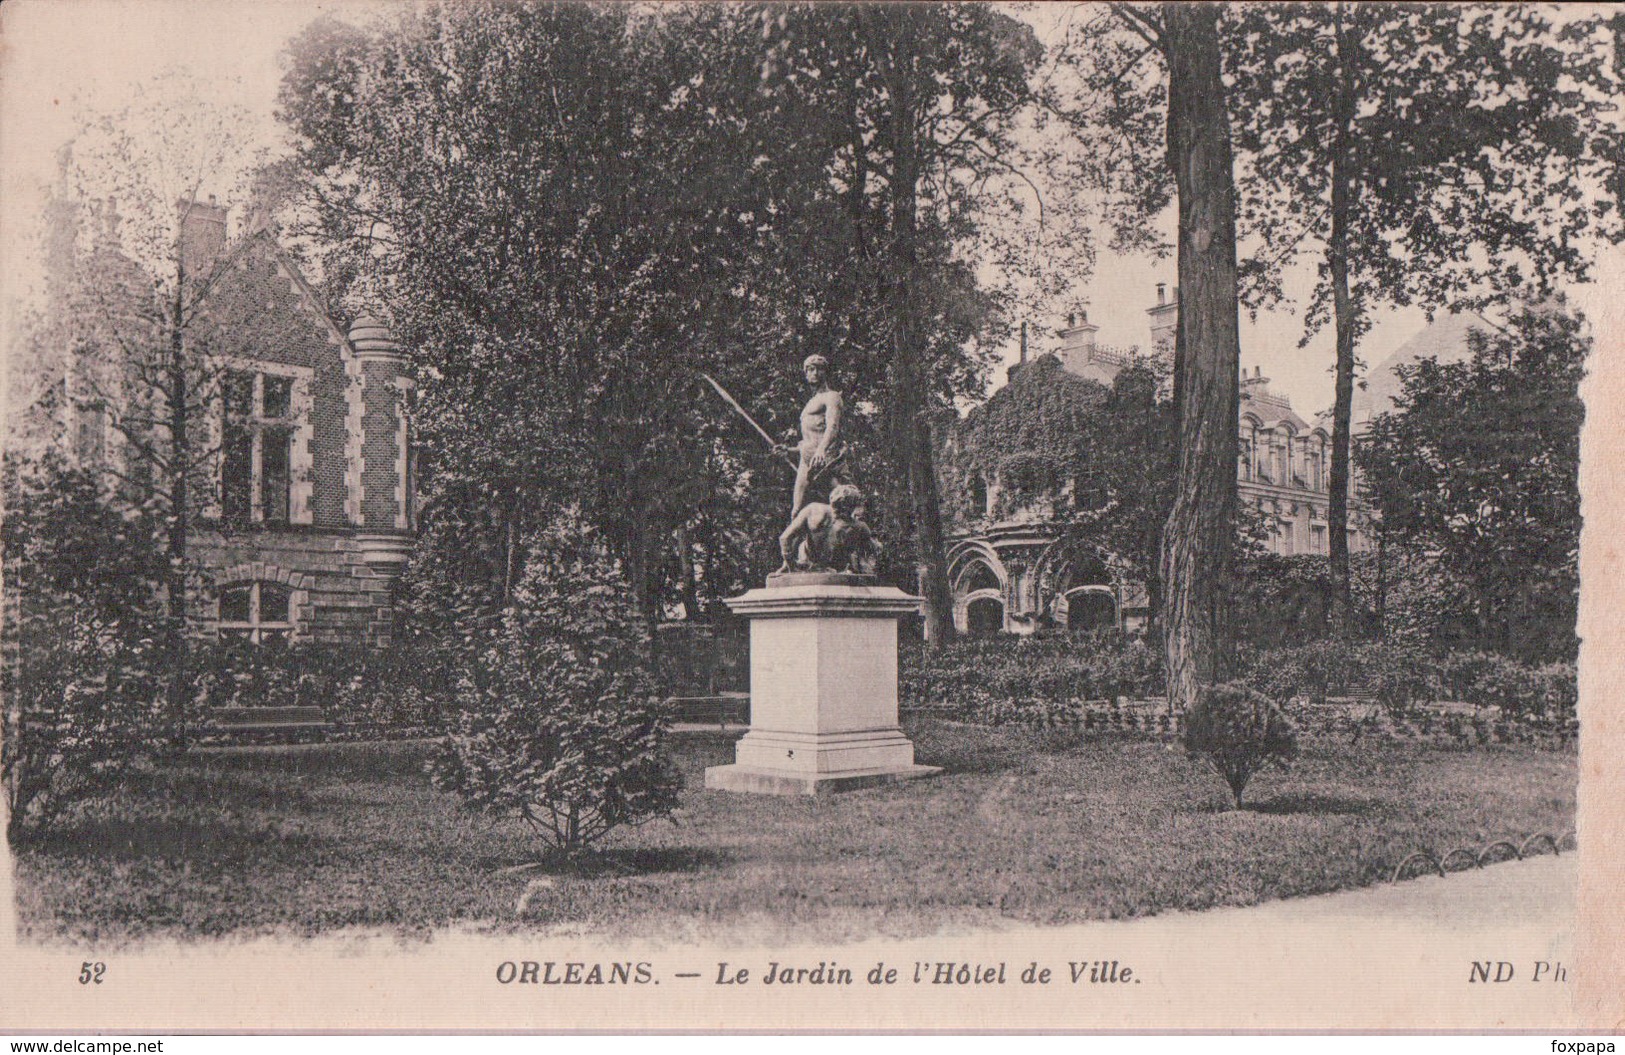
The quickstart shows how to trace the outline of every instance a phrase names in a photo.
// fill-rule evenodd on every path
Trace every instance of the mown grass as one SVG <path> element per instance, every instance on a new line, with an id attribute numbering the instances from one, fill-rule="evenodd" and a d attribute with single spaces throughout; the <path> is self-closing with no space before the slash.
<path id="1" fill-rule="evenodd" d="M 749 937 L 839 941 L 879 935 L 907 936 L 1015 922 L 1058 923 L 1232 905 L 1324 892 L 1376 881 L 1413 849 L 1481 845 L 1493 838 L 1572 830 L 1577 772 L 1573 754 L 1510 746 L 1461 750 L 1312 738 L 1292 772 L 1260 774 L 1247 791 L 1248 810 L 1229 811 L 1224 784 L 1169 744 L 918 722 L 909 726 L 920 760 L 946 769 L 938 778 L 818 800 L 704 792 L 703 768 L 732 761 L 732 737 L 689 733 L 673 740 L 688 783 L 676 824 L 658 822 L 613 836 L 601 854 L 581 863 L 519 871 L 542 848 L 521 825 L 470 816 L 423 777 L 424 744 L 335 745 L 275 752 L 199 753 L 134 775 L 120 794 L 79 810 L 55 830 L 15 848 L 19 911 L 25 940 L 119 943 L 151 937 L 314 935 L 350 927 L 381 928 L 409 938 L 451 925 L 482 931 L 540 930 L 677 940 Z M 523 918 L 515 913 L 520 894 L 536 879 Z"/>

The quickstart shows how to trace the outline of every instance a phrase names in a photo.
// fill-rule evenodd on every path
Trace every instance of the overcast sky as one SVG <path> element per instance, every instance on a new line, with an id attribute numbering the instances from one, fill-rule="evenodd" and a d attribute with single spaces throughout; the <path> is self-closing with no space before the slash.
<path id="1" fill-rule="evenodd" d="M 0 7 L 0 240 L 5 255 L 0 276 L 8 308 L 37 284 L 36 246 L 39 206 L 53 177 L 55 152 L 70 137 L 82 113 L 115 111 L 158 72 L 175 68 L 212 87 L 216 103 L 240 105 L 264 122 L 257 132 L 269 143 L 280 134 L 271 113 L 281 72 L 278 57 L 286 42 L 312 19 L 325 12 L 358 22 L 392 5 L 383 0 L 10 0 Z M 1069 305 L 1057 305 L 1053 317 L 1031 320 L 1036 346 L 1043 350 L 1068 307 L 1088 306 L 1089 318 L 1101 327 L 1097 340 L 1115 346 L 1148 345 L 1146 309 L 1154 303 L 1156 282 L 1175 283 L 1175 260 L 1100 256 L 1094 276 L 1078 279 Z M 1242 322 L 1242 361 L 1246 369 L 1258 365 L 1307 418 L 1331 403 L 1332 340 L 1326 332 L 1300 350 L 1301 326 L 1290 310 Z M 1426 323 L 1420 311 L 1382 315 L 1362 347 L 1362 359 L 1374 364 Z M 1308 296 L 1310 276 L 1306 268 L 1295 284 L 1300 304 Z M 1592 289 L 1575 291 L 1582 306 L 1601 300 Z M 1016 359 L 1015 342 L 1004 351 L 1007 362 Z"/>

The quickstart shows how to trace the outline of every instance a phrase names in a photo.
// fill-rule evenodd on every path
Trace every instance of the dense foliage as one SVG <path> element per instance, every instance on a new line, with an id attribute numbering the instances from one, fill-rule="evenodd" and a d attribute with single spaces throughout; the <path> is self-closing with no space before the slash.
<path id="1" fill-rule="evenodd" d="M 1474 720 L 1493 723 L 1498 736 L 1512 740 L 1523 734 L 1571 738 L 1577 722 L 1577 671 L 1572 661 L 1531 665 L 1487 652 L 1434 650 L 1416 642 L 1357 642 L 1325 637 L 1297 645 L 1266 644 L 1242 648 L 1235 662 L 1239 682 L 1290 709 L 1306 727 L 1320 733 L 1352 723 L 1364 729 L 1379 717 L 1391 724 L 1426 727 L 1433 717 L 1470 707 Z M 1047 634 L 1025 637 L 1006 635 L 964 641 L 933 653 L 905 647 L 900 668 L 901 703 L 905 710 L 928 712 L 978 724 L 1171 732 L 1189 715 L 1169 717 L 1160 702 L 1165 690 L 1161 651 L 1141 641 L 1105 632 L 1090 636 Z"/>
<path id="2" fill-rule="evenodd" d="M 1241 807 L 1244 790 L 1254 774 L 1269 764 L 1285 768 L 1298 754 L 1297 735 L 1292 723 L 1273 701 L 1241 683 L 1228 683 L 1204 688 L 1185 718 L 1183 741 L 1188 754 L 1211 765 L 1230 787 L 1237 809 Z"/>
<path id="3" fill-rule="evenodd" d="M 1172 408 L 1165 385 L 1165 364 L 1141 359 L 1120 371 L 1109 388 L 1067 372 L 1055 357 L 1043 356 L 1016 369 L 1007 384 L 945 433 L 939 464 L 943 493 L 961 499 L 951 512 L 961 530 L 988 520 L 1040 520 L 1060 528 L 1071 547 L 1106 557 L 1133 578 L 1147 583 L 1153 621 L 1160 601 L 1159 553 L 1162 529 L 1172 497 Z M 977 504 L 978 482 L 996 497 L 990 512 Z"/>
<path id="4" fill-rule="evenodd" d="M 457 667 L 416 642 L 398 640 L 390 646 L 359 649 L 344 643 L 296 643 L 280 645 L 254 645 L 241 640 L 200 641 L 193 646 L 194 715 L 200 735 L 223 735 L 218 723 L 244 708 L 319 708 L 333 736 L 345 738 L 393 738 L 439 734 L 456 701 Z"/>
<path id="5" fill-rule="evenodd" d="M 102 791 L 130 765 L 159 747 L 174 728 L 162 708 L 171 675 L 161 643 L 164 622 L 159 587 L 163 557 L 143 523 L 120 515 L 105 500 L 97 477 L 48 457 L 40 462 L 7 465 L 4 532 L 7 660 L 3 666 L 5 708 L 0 773 L 9 809 L 8 836 L 43 827 L 71 805 Z"/>
<path id="6" fill-rule="evenodd" d="M 100 497 L 121 513 L 127 528 L 145 532 L 163 560 L 128 567 L 123 575 L 149 577 L 163 595 L 163 620 L 154 629 L 166 654 L 171 730 L 183 739 L 190 688 L 185 681 L 199 575 L 195 539 L 205 517 L 218 516 L 223 434 L 216 426 L 229 361 L 253 356 L 279 342 L 286 318 L 216 295 L 238 262 L 198 230 L 204 192 L 246 205 L 247 232 L 258 222 L 260 201 L 248 185 L 249 172 L 264 153 L 252 144 L 247 114 L 210 101 L 207 90 L 183 74 L 159 74 L 118 112 L 90 113 L 58 156 L 58 177 L 48 204 L 43 311 L 18 362 L 21 389 L 51 394 L 18 416 L 26 418 L 53 403 L 55 435 L 34 437 L 75 454 L 80 467 L 96 474 Z"/>
<path id="7" fill-rule="evenodd" d="M 617 828 L 668 814 L 675 806 L 681 782 L 662 746 L 668 720 L 648 673 L 648 646 L 617 565 L 580 532 L 580 522 L 567 516 L 546 535 L 531 539 L 526 569 L 495 632 L 480 636 L 480 647 L 458 683 L 458 709 L 430 771 L 438 787 L 458 794 L 471 809 L 499 816 L 516 816 L 561 851 L 579 851 Z"/>
<path id="8" fill-rule="evenodd" d="M 1578 392 L 1591 342 L 1581 318 L 1557 305 L 1519 309 L 1499 333 L 1472 332 L 1470 360 L 1453 363 L 1425 360 L 1399 370 L 1404 387 L 1394 410 L 1375 419 L 1360 448 L 1360 461 L 1387 540 L 1445 568 L 1464 585 L 1476 646 L 1529 660 L 1571 659 L 1575 656 L 1580 522 L 1579 437 L 1585 411 Z"/>
<path id="9" fill-rule="evenodd" d="M 900 671 L 900 700 L 905 708 L 945 709 L 970 716 L 1000 704 L 1040 700 L 1059 706 L 1082 701 L 1154 697 L 1163 692 L 1161 651 L 1141 641 L 1127 639 L 1113 632 L 1083 638 L 1060 634 L 1025 637 L 1005 635 L 961 641 L 941 650 L 923 651 L 916 646 L 904 649 Z"/>
<path id="10" fill-rule="evenodd" d="M 1319 258 L 1318 277 L 1304 317 L 1306 339 L 1330 323 L 1336 346 L 1329 524 L 1335 621 L 1342 627 L 1352 588 L 1345 532 L 1352 446 L 1351 411 L 1358 344 L 1379 304 L 1420 304 L 1431 308 L 1534 281 L 1543 293 L 1561 276 L 1585 277 L 1591 265 L 1583 245 L 1591 235 L 1616 240 L 1625 235 L 1617 203 L 1599 191 L 1618 160 L 1622 130 L 1608 99 L 1620 89 L 1609 59 L 1614 42 L 1598 17 L 1581 17 L 1555 24 L 1546 10 L 1498 5 L 1266 4 L 1231 8 L 1226 39 L 1227 64 L 1235 86 L 1242 226 L 1258 235 L 1261 250 L 1246 265 L 1254 304 L 1283 300 L 1283 268 L 1304 254 Z"/>

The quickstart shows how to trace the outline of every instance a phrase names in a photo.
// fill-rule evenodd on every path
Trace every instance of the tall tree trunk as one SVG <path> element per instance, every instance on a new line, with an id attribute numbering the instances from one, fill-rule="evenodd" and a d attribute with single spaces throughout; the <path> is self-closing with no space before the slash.
<path id="1" fill-rule="evenodd" d="M 892 157 L 891 202 L 892 218 L 891 291 L 893 374 L 892 400 L 896 403 L 896 438 L 907 480 L 913 524 L 918 588 L 924 600 L 924 635 L 932 646 L 951 640 L 954 631 L 932 437 L 928 419 L 928 381 L 922 331 L 917 318 L 917 190 L 919 171 L 917 109 L 920 104 L 914 85 L 914 43 L 911 33 L 912 12 L 899 10 L 885 13 L 897 29 L 890 72 Z"/>
<path id="2" fill-rule="evenodd" d="M 659 603 L 653 585 L 653 566 L 655 561 L 647 512 L 640 508 L 635 508 L 627 523 L 626 538 L 626 572 L 635 609 L 651 631 L 659 621 Z"/>
<path id="3" fill-rule="evenodd" d="M 1169 76 L 1168 153 L 1178 192 L 1179 319 L 1175 345 L 1175 401 L 1179 418 L 1177 488 L 1162 544 L 1169 708 L 1182 711 L 1195 702 L 1201 686 L 1223 678 L 1228 667 L 1230 570 L 1236 541 L 1236 453 L 1238 429 L 1239 366 L 1233 158 L 1220 65 L 1217 5 L 1165 2 L 1162 11 Z"/>
<path id="4" fill-rule="evenodd" d="M 680 584 L 681 600 L 684 606 L 686 620 L 690 622 L 698 621 L 701 617 L 696 570 L 689 530 L 686 524 L 677 526 L 674 532 L 673 541 L 680 571 Z"/>
<path id="5" fill-rule="evenodd" d="M 1343 4 L 1336 5 L 1335 24 L 1338 70 L 1337 100 L 1331 170 L 1331 229 L 1328 244 L 1328 261 L 1333 300 L 1336 335 L 1336 353 L 1332 445 L 1329 487 L 1328 525 L 1333 633 L 1341 638 L 1351 636 L 1351 592 L 1348 541 L 1348 503 L 1350 487 L 1351 422 L 1355 356 L 1356 310 L 1350 291 L 1348 247 L 1353 196 L 1350 152 L 1354 102 L 1353 76 Z"/>
<path id="6" fill-rule="evenodd" d="M 184 307 L 184 272 L 178 272 L 170 330 L 166 381 L 171 449 L 171 487 L 167 545 L 166 599 L 167 603 L 166 653 L 170 674 L 166 687 L 166 708 L 171 724 L 170 737 L 175 748 L 184 747 L 188 739 L 187 720 L 190 698 L 190 668 L 187 644 L 187 577 L 191 458 L 188 418 L 185 335 L 182 323 Z"/>

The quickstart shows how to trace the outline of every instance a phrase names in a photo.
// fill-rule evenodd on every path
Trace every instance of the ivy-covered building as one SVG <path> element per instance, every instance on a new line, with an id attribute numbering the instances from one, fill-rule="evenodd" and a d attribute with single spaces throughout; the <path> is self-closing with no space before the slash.
<path id="1" fill-rule="evenodd" d="M 939 483 L 950 528 L 949 567 L 956 626 L 963 633 L 1032 632 L 1047 627 L 1136 630 L 1145 624 L 1152 602 L 1158 484 L 1169 486 L 1170 452 L 1158 448 L 1156 415 L 1170 413 L 1165 397 L 1177 319 L 1177 300 L 1160 284 L 1149 317 L 1149 352 L 1100 345 L 1087 315 L 1070 317 L 1055 352 L 1016 363 L 1005 386 L 942 433 Z M 1330 434 L 1325 424 L 1304 421 L 1256 368 L 1242 380 L 1239 414 L 1238 499 L 1262 527 L 1266 549 L 1284 555 L 1328 553 Z M 1372 547 L 1371 511 L 1356 499 L 1350 507 L 1350 551 Z"/>

